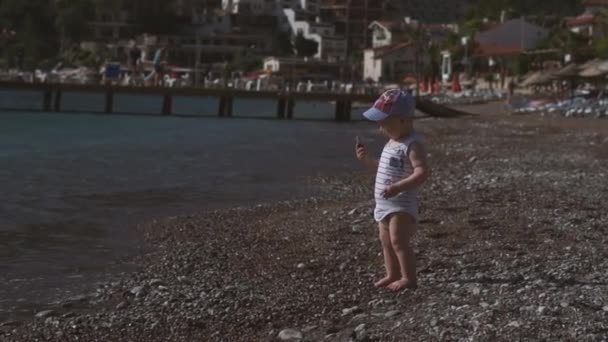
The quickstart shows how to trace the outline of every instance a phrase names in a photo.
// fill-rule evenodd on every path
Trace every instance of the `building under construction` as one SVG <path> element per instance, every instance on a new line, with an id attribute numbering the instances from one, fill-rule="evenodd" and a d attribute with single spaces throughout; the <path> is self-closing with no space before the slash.
<path id="1" fill-rule="evenodd" d="M 369 30 L 369 26 L 373 21 L 383 19 L 395 19 L 401 17 L 401 11 L 397 1 L 377 0 L 320 0 L 320 14 L 322 22 L 327 22 L 334 23 L 336 27 L 336 33 L 347 38 L 347 49 L 348 55 L 356 50 L 361 50 L 366 48 L 370 45 L 371 37 Z"/>

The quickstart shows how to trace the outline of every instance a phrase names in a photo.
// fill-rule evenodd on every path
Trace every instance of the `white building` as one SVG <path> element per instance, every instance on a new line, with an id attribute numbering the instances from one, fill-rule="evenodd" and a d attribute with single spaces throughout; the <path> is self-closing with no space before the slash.
<path id="1" fill-rule="evenodd" d="M 365 50 L 364 57 L 363 80 L 371 80 L 375 82 L 399 82 L 408 76 L 412 76 L 416 74 L 416 52 L 414 44 L 410 42 L 401 42 Z M 423 65 L 427 62 L 422 60 L 419 65 Z"/>
<path id="2" fill-rule="evenodd" d="M 393 44 L 394 43 L 404 41 L 407 33 L 413 23 L 404 21 L 403 22 L 387 21 L 375 21 L 370 24 L 369 28 L 372 32 L 372 48 L 377 48 Z"/>
<path id="3" fill-rule="evenodd" d="M 299 35 L 306 39 L 315 41 L 318 45 L 317 53 L 313 56 L 316 59 L 334 61 L 342 61 L 346 59 L 347 42 L 344 37 L 336 35 L 334 25 L 329 23 L 321 23 L 317 16 L 312 19 L 311 15 L 308 11 L 304 11 L 291 9 L 284 9 L 283 12 L 286 18 L 284 29 L 290 33 L 294 39 Z"/>
<path id="4" fill-rule="evenodd" d="M 270 14 L 274 13 L 277 6 L 276 0 L 222 0 L 222 9 L 228 13 L 233 14 L 244 14 L 259 15 Z"/>

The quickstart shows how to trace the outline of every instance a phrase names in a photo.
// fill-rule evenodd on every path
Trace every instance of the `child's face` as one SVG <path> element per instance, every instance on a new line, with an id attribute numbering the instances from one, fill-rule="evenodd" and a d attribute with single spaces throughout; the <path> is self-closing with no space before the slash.
<path id="1" fill-rule="evenodd" d="M 381 129 L 389 138 L 394 139 L 398 139 L 409 133 L 411 125 L 412 124 L 411 119 L 407 118 L 402 118 L 391 116 L 384 120 L 379 123 Z"/>

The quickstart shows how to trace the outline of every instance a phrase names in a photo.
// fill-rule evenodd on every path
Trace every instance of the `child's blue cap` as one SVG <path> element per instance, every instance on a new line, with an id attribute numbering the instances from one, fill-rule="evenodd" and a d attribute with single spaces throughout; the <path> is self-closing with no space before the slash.
<path id="1" fill-rule="evenodd" d="M 412 95 L 399 89 L 391 89 L 384 92 L 376 101 L 373 107 L 368 110 L 363 114 L 366 119 L 377 122 L 382 121 L 390 116 L 409 117 L 413 117 L 415 112 L 415 100 Z"/>

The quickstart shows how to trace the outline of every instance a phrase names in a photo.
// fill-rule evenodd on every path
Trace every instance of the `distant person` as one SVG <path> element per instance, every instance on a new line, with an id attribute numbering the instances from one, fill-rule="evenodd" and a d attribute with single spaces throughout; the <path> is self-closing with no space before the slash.
<path id="1" fill-rule="evenodd" d="M 416 259 L 411 241 L 416 231 L 418 216 L 417 190 L 427 179 L 430 173 L 424 148 L 414 129 L 415 98 L 399 89 L 392 89 L 385 92 L 364 115 L 367 119 L 378 123 L 381 129 L 390 140 L 385 146 L 380 159 L 370 157 L 365 146 L 357 138 L 356 149 L 356 157 L 371 168 L 377 170 L 375 190 L 376 206 L 374 216 L 379 225 L 379 234 L 383 249 L 386 276 L 375 283 L 378 288 L 386 288 L 396 291 L 417 287 L 416 266 Z"/>
<path id="2" fill-rule="evenodd" d="M 140 71 L 141 61 L 142 55 L 142 51 L 136 46 L 135 42 L 132 42 L 130 48 L 128 52 L 128 64 L 133 76 L 136 76 Z"/>
<path id="3" fill-rule="evenodd" d="M 159 48 L 155 53 L 153 60 L 154 74 L 155 72 L 154 79 L 154 86 L 162 86 L 164 69 L 163 71 L 163 61 L 162 59 L 164 55 L 165 49 L 163 48 Z"/>
<path id="4" fill-rule="evenodd" d="M 513 76 L 508 83 L 509 99 L 511 99 L 514 95 L 516 86 L 515 81 Z"/>

